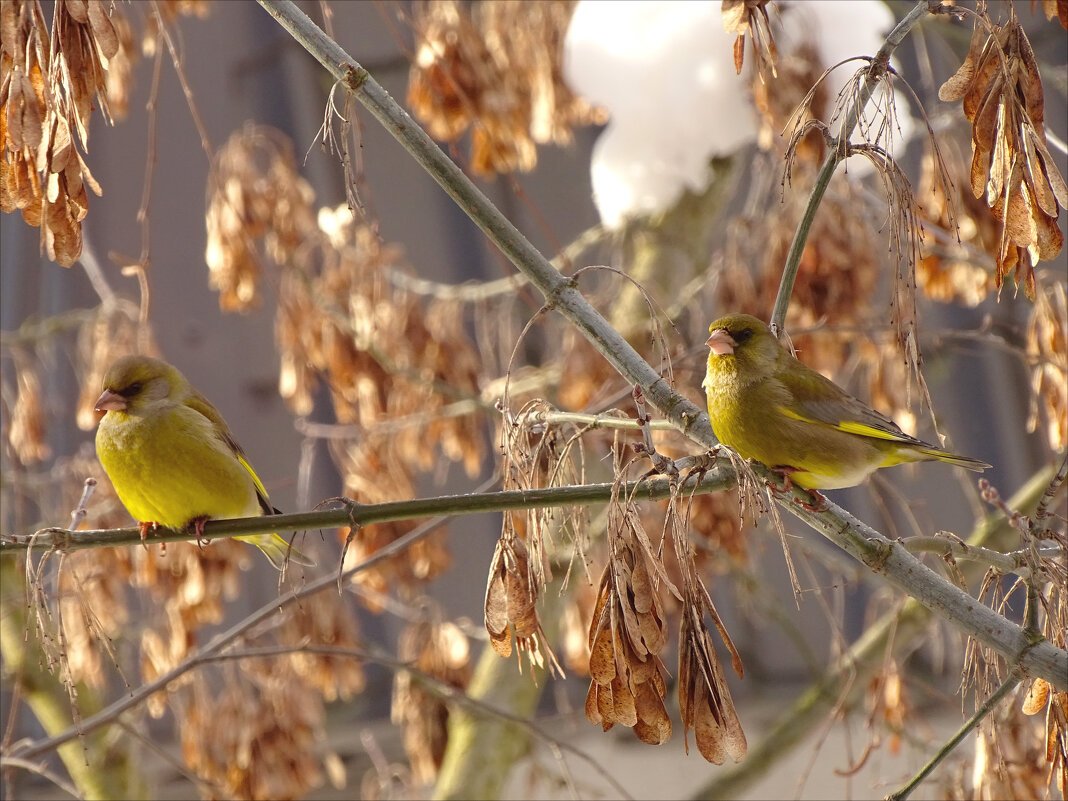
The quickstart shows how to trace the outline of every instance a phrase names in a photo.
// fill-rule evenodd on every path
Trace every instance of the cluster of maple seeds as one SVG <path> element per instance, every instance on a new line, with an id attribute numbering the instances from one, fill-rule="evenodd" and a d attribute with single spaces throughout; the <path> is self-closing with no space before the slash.
<path id="1" fill-rule="evenodd" d="M 70 267 L 81 254 L 82 240 L 81 226 L 88 213 L 88 189 L 100 196 L 103 191 L 86 164 L 92 110 L 98 108 L 108 123 L 126 114 L 131 83 L 131 66 L 138 56 L 132 29 L 121 4 L 95 0 L 67 0 L 55 3 L 50 33 L 37 0 L 11 0 L 0 5 L 0 29 L 3 43 L 0 70 L 0 208 L 5 212 L 20 211 L 26 223 L 41 229 L 41 248 L 52 261 Z M 143 31 L 141 50 L 151 54 L 157 46 L 161 28 L 180 14 L 206 14 L 206 0 L 162 0 L 154 5 Z"/>
<path id="2" fill-rule="evenodd" d="M 0 207 L 5 212 L 20 210 L 26 223 L 41 228 L 41 244 L 50 259 L 70 267 L 81 253 L 81 224 L 88 211 L 87 187 L 98 195 L 102 193 L 78 149 L 87 150 L 90 118 L 94 95 L 107 115 L 106 71 L 108 60 L 119 54 L 119 37 L 102 1 L 56 3 L 53 21 L 54 39 L 50 35 L 37 2 L 4 2 L 0 15 L 4 44 L 0 85 L 3 159 L 0 180 Z"/>
<path id="3" fill-rule="evenodd" d="M 672 726 L 665 704 L 667 670 L 660 655 L 667 642 L 667 613 L 663 596 L 669 593 L 681 605 L 679 704 L 686 733 L 694 728 L 698 750 L 707 759 L 720 765 L 727 756 L 739 761 L 746 752 L 745 738 L 703 618 L 708 613 L 730 650 L 735 671 L 741 674 L 741 661 L 697 573 L 694 551 L 677 510 L 678 497 L 673 497 L 659 519 L 668 521 L 684 592 L 675 588 L 659 551 L 653 547 L 641 521 L 649 513 L 631 498 L 619 498 L 625 469 L 616 464 L 616 495 L 609 505 L 606 523 L 607 561 L 594 597 L 582 654 L 565 632 L 568 663 L 592 677 L 584 708 L 587 718 L 607 731 L 618 724 L 632 728 L 641 741 L 659 746 L 671 738 Z M 492 560 L 485 601 L 485 622 L 492 646 L 503 658 L 512 654 L 512 636 L 531 664 L 561 670 L 546 640 L 536 605 L 550 574 L 544 540 L 554 527 L 549 519 L 526 519 L 509 512 Z M 504 445 L 507 474 L 525 486 L 547 484 L 546 476 L 559 476 L 570 451 L 546 443 L 552 427 L 539 424 L 541 438 L 506 415 Z M 563 617 L 576 627 L 585 616 L 580 612 L 591 605 L 580 591 Z M 544 407 L 544 401 L 526 406 L 525 413 Z M 520 413 L 516 418 L 530 423 L 533 418 Z"/>
<path id="4" fill-rule="evenodd" d="M 748 35 L 757 65 L 755 72 L 763 83 L 770 77 L 778 78 L 778 52 L 771 29 L 767 8 L 769 0 L 722 0 L 721 9 L 724 31 L 736 35 L 733 51 L 734 64 L 737 73 L 741 74 L 744 62 L 745 44 Z"/>
<path id="5" fill-rule="evenodd" d="M 531 665 L 541 667 L 548 663 L 553 670 L 559 671 L 559 667 L 544 632 L 536 607 L 543 585 L 535 578 L 528 549 L 523 538 L 515 535 L 513 515 L 506 514 L 505 531 L 498 540 L 490 565 L 484 604 L 485 623 L 492 648 L 504 659 L 512 655 L 512 636 L 521 655 L 525 653 Z"/>
<path id="6" fill-rule="evenodd" d="M 984 202 L 955 182 L 948 185 L 942 180 L 935 153 L 928 151 L 923 158 L 916 197 L 921 217 L 943 234 L 927 244 L 916 266 L 917 281 L 927 297 L 946 303 L 959 303 L 971 307 L 979 305 L 995 288 L 995 273 L 975 257 L 996 251 L 1000 238 L 1000 227 Z M 966 174 L 965 160 L 953 141 L 943 143 L 940 153 L 948 173 L 952 175 Z"/>
<path id="7" fill-rule="evenodd" d="M 296 679 L 286 660 L 254 660 L 242 668 L 242 680 L 228 680 L 221 689 L 213 687 L 202 671 L 197 673 L 188 694 L 174 703 L 182 722 L 179 730 L 183 762 L 201 779 L 214 785 L 213 797 L 250 799 L 263 798 L 298 798 L 323 783 L 323 759 L 317 752 L 325 722 L 325 710 L 320 696 L 312 687 Z M 336 771 L 343 771 L 340 760 L 328 752 L 325 763 Z M 344 786 L 343 776 L 332 776 L 336 785 Z"/>
<path id="8" fill-rule="evenodd" d="M 415 779 L 419 784 L 428 785 L 434 781 L 440 768 L 448 741 L 447 725 L 450 707 L 439 696 L 422 687 L 420 681 L 409 671 L 398 671 L 395 676 L 390 716 L 394 724 L 402 727 L 404 744 Z M 401 634 L 398 645 L 398 657 L 403 663 L 448 685 L 462 690 L 466 688 L 472 675 L 468 638 L 454 622 L 438 619 L 437 611 L 425 610 L 434 619 L 425 619 L 409 624 Z"/>
<path id="9" fill-rule="evenodd" d="M 480 175 L 533 170 L 537 161 L 537 143 L 570 144 L 572 126 L 603 122 L 605 117 L 571 92 L 562 78 L 562 45 L 574 4 L 569 0 L 552 0 L 536 3 L 516 3 L 505 0 L 486 0 L 472 9 L 454 0 L 419 5 L 412 26 L 418 41 L 409 76 L 408 104 L 434 137 L 444 141 L 454 141 L 471 128 L 471 167 Z"/>
<path id="10" fill-rule="evenodd" d="M 742 662 L 697 572 L 693 548 L 677 510 L 679 495 L 673 496 L 665 517 L 665 536 L 671 539 L 683 589 L 681 593 L 670 580 L 661 554 L 653 549 L 632 499 L 613 502 L 607 528 L 611 554 L 600 583 L 589 634 L 591 686 L 586 699 L 586 718 L 608 730 L 617 723 L 631 727 L 641 741 L 659 746 L 671 736 L 671 723 L 663 702 L 666 691 L 664 664 L 659 655 L 667 641 L 666 616 L 660 592 L 667 592 L 681 603 L 678 654 L 678 700 L 688 753 L 688 732 L 693 729 L 698 750 L 707 761 L 721 765 L 729 755 L 737 763 L 746 753 L 746 739 L 732 701 L 723 671 L 703 617 L 708 614 L 731 654 L 734 671 L 742 676 Z"/>
<path id="11" fill-rule="evenodd" d="M 1068 444 L 1068 294 L 1062 281 L 1038 281 L 1036 299 L 1027 331 L 1026 352 L 1031 369 L 1032 385 L 1035 400 L 1027 427 L 1034 432 L 1039 426 L 1040 416 L 1044 418 L 1048 443 L 1054 452 L 1061 452 Z"/>
<path id="12" fill-rule="evenodd" d="M 208 205 L 206 214 L 207 242 L 205 254 L 210 286 L 219 292 L 220 307 L 228 311 L 247 311 L 257 303 L 262 261 L 259 250 L 261 242 L 268 257 L 279 264 L 286 264 L 315 227 L 315 215 L 312 209 L 314 190 L 300 174 L 290 141 L 281 132 L 266 126 L 247 125 L 242 131 L 234 134 L 215 156 L 208 182 Z"/>
<path id="13" fill-rule="evenodd" d="M 938 95 L 944 101 L 962 100 L 964 114 L 972 124 L 973 157 L 970 172 L 971 189 L 975 197 L 983 199 L 1004 227 L 996 255 L 998 287 L 1010 271 L 1032 301 L 1035 295 L 1033 266 L 1040 260 L 1049 261 L 1060 253 L 1064 240 L 1056 221 L 1061 207 L 1068 204 L 1068 190 L 1046 146 L 1044 127 L 1044 95 L 1034 53 L 1011 4 L 1010 17 L 1005 25 L 994 25 L 985 14 L 977 16 L 969 53 L 957 73 L 943 84 Z"/>
<path id="14" fill-rule="evenodd" d="M 258 302 L 265 256 L 278 265 L 276 335 L 281 361 L 279 388 L 284 401 L 299 415 L 311 412 L 313 393 L 320 381 L 327 385 L 337 421 L 350 432 L 329 437 L 330 451 L 345 480 L 344 494 L 371 503 L 414 497 L 415 472 L 431 468 L 439 454 L 463 464 L 470 475 L 479 471 L 484 450 L 483 436 L 474 415 L 440 415 L 435 412 L 458 398 L 478 398 L 479 359 L 458 315 L 443 301 L 427 300 L 400 287 L 392 275 L 408 270 L 401 247 L 382 242 L 373 224 L 355 219 L 348 207 L 314 209 L 314 191 L 300 176 L 291 144 L 280 132 L 261 126 L 250 126 L 234 134 L 217 155 L 209 185 L 207 260 L 224 309 L 244 309 Z M 362 573 L 360 580 L 382 590 L 431 578 L 448 564 L 448 555 L 439 542 L 424 540 L 378 569 Z M 347 563 L 361 560 L 409 530 L 409 523 L 381 523 L 364 528 L 346 553 Z"/>
<path id="15" fill-rule="evenodd" d="M 637 520 L 613 503 L 607 529 L 611 552 L 601 577 L 589 631 L 589 670 L 591 681 L 585 704 L 586 718 L 607 731 L 618 723 L 632 728 L 640 741 L 655 745 L 664 744 L 671 736 L 671 723 L 663 701 L 666 692 L 665 667 L 659 655 L 667 641 L 666 618 L 654 578 L 663 570 Z"/>

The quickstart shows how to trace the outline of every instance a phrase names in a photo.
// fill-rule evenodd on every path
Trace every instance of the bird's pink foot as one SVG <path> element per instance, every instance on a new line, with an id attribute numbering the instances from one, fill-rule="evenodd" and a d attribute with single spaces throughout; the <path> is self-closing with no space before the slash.
<path id="1" fill-rule="evenodd" d="M 204 526 L 210 518 L 207 514 L 193 518 L 192 523 L 198 546 L 203 547 L 205 541 L 204 538 Z"/>
<path id="2" fill-rule="evenodd" d="M 815 504 L 810 504 L 799 498 L 794 499 L 801 507 L 811 512 L 820 512 L 825 511 L 828 507 L 828 502 L 826 498 L 816 490 L 812 489 L 805 489 L 815 500 Z"/>
<path id="3" fill-rule="evenodd" d="M 152 521 L 139 521 L 138 524 L 142 543 L 147 549 L 147 534 L 150 529 L 153 531 L 159 527 L 159 523 Z M 166 550 L 166 543 L 160 543 L 161 549 L 161 554 L 165 556 Z"/>
<path id="4" fill-rule="evenodd" d="M 160 525 L 156 522 L 152 521 L 139 521 L 138 525 L 142 542 L 145 543 L 149 529 L 154 530 Z"/>
<path id="5" fill-rule="evenodd" d="M 795 502 L 805 509 L 811 512 L 821 512 L 828 508 L 828 503 L 826 498 L 815 489 L 800 487 L 811 495 L 815 502 L 814 504 L 810 504 L 799 498 L 794 498 Z M 800 470 L 787 466 L 778 466 L 772 469 L 776 474 L 782 477 L 784 484 L 782 491 L 785 493 L 792 493 L 794 486 L 790 475 Z"/>

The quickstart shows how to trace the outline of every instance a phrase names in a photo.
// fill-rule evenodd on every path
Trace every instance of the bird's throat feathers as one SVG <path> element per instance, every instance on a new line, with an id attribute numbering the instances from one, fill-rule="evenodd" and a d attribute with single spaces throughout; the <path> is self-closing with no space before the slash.
<path id="1" fill-rule="evenodd" d="M 725 403 L 728 398 L 737 397 L 742 389 L 744 384 L 742 374 L 739 370 L 738 356 L 734 354 L 727 354 L 720 356 L 711 353 L 708 359 L 708 367 L 703 385 L 710 403 L 721 404 Z"/>

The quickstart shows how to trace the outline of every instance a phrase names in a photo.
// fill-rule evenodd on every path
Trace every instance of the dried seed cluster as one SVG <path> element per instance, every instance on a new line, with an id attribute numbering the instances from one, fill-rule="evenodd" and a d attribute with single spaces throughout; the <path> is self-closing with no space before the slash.
<path id="1" fill-rule="evenodd" d="M 437 777 L 448 741 L 447 730 L 449 708 L 439 695 L 425 688 L 410 672 L 400 671 L 395 676 L 391 712 L 391 720 L 402 728 L 405 747 L 415 780 L 423 785 L 431 785 Z M 423 620 L 411 624 L 402 632 L 398 646 L 398 658 L 408 665 L 462 691 L 468 686 L 472 672 L 467 636 L 453 623 L 437 619 L 436 612 L 433 620 Z"/>
<path id="2" fill-rule="evenodd" d="M 574 5 L 570 0 L 548 0 L 536 3 L 516 3 L 505 0 L 487 0 L 471 8 L 455 0 L 446 0 L 418 5 L 413 25 L 418 42 L 409 77 L 408 103 L 435 138 L 452 142 L 471 128 L 471 167 L 477 174 L 488 175 L 533 169 L 537 160 L 536 144 L 569 144 L 573 126 L 603 121 L 603 117 L 570 91 L 562 78 L 562 43 Z"/>
<path id="3" fill-rule="evenodd" d="M 742 676 L 742 662 L 697 571 L 693 548 L 677 507 L 680 497 L 673 496 L 665 517 L 665 536 L 670 538 L 682 580 L 682 593 L 670 580 L 659 548 L 655 550 L 642 526 L 633 500 L 616 498 L 610 506 L 607 525 L 610 556 L 601 579 L 589 632 L 591 685 L 586 698 L 586 717 L 607 731 L 618 723 L 631 727 L 641 741 L 659 746 L 671 738 L 671 723 L 663 701 L 666 693 L 665 668 L 659 655 L 667 641 L 666 616 L 660 592 L 667 592 L 680 602 L 678 702 L 688 751 L 688 732 L 693 729 L 699 752 L 709 761 L 721 765 L 728 756 L 739 762 L 746 753 L 746 740 L 709 632 L 704 626 L 704 614 L 709 615 L 731 653 L 734 670 Z"/>
<path id="4" fill-rule="evenodd" d="M 110 119 L 106 73 L 109 61 L 118 55 L 121 41 L 102 0 L 55 3 L 51 35 L 46 26 L 39 3 L 13 0 L 0 7 L 0 28 L 3 34 L 3 51 L 0 57 L 0 138 L 3 150 L 0 180 L 0 208 L 5 212 L 20 210 L 26 223 L 41 228 L 41 246 L 51 260 L 70 267 L 81 253 L 81 224 L 88 211 L 87 187 L 98 195 L 102 194 L 81 153 L 88 152 L 89 119 L 95 98 L 106 117 Z"/>
<path id="5" fill-rule="evenodd" d="M 1010 4 L 1010 19 L 1003 25 L 995 25 L 984 15 L 978 17 L 967 57 L 955 75 L 943 84 L 938 95 L 944 101 L 962 100 L 964 114 L 972 124 L 973 155 L 970 173 L 971 190 L 976 198 L 982 198 L 1004 226 L 997 252 L 996 286 L 1000 287 L 1006 275 L 1013 272 L 1017 286 L 1022 284 L 1029 299 L 1035 298 L 1034 267 L 1040 260 L 1050 261 L 1060 253 L 1064 238 L 1056 222 L 1061 208 L 1068 205 L 1068 189 L 1048 150 L 1044 129 L 1044 96 L 1037 64 L 1028 39 Z"/>
<path id="6" fill-rule="evenodd" d="M 442 413 L 451 402 L 478 397 L 478 355 L 453 304 L 417 296 L 400 287 L 392 275 L 408 270 L 401 247 L 382 242 L 372 224 L 356 220 L 346 207 L 314 209 L 314 192 L 299 174 L 291 144 L 280 132 L 262 126 L 250 126 L 235 134 L 218 154 L 209 187 L 207 259 L 223 308 L 244 309 L 257 302 L 266 259 L 278 265 L 276 335 L 281 361 L 279 387 L 283 398 L 298 415 L 310 413 L 315 387 L 325 383 L 338 423 L 351 429 L 328 439 L 332 455 L 343 475 L 345 495 L 371 503 L 414 497 L 414 474 L 430 469 L 440 454 L 462 463 L 472 476 L 480 469 L 485 440 L 473 411 L 452 415 Z M 421 541 L 376 570 L 363 573 L 359 579 L 381 591 L 432 577 L 448 564 L 448 556 L 439 539 Z M 363 528 L 345 555 L 349 563 L 359 561 L 411 529 L 411 523 L 385 523 Z"/>
<path id="7" fill-rule="evenodd" d="M 747 34 L 758 66 L 756 72 L 763 83 L 767 76 L 778 78 L 777 67 L 778 53 L 772 33 L 767 9 L 769 0 L 724 0 L 722 4 L 723 27 L 726 32 L 736 34 L 733 56 L 737 74 L 741 74 L 744 61 L 745 43 Z"/>
<path id="8" fill-rule="evenodd" d="M 1036 298 L 1027 330 L 1026 351 L 1031 370 L 1033 401 L 1027 429 L 1035 431 L 1042 419 L 1045 423 L 1046 438 L 1053 453 L 1062 452 L 1068 444 L 1068 293 L 1063 282 L 1051 280 L 1038 282 Z"/>
<path id="9" fill-rule="evenodd" d="M 0 151 L 0 209 L 5 212 L 21 211 L 24 221 L 41 229 L 41 250 L 62 266 L 72 266 L 82 251 L 81 225 L 88 213 L 88 189 L 99 196 L 102 192 L 87 163 L 91 114 L 97 108 L 108 123 L 126 114 L 132 79 L 132 63 L 139 57 L 124 4 L 99 0 L 66 0 L 54 3 L 51 31 L 46 24 L 39 0 L 6 0 L 0 7 Z M 206 14 L 205 0 L 162 0 L 153 5 L 166 24 L 180 14 Z M 159 32 L 159 18 L 152 12 L 146 22 L 141 49 L 151 52 Z"/>
<path id="10" fill-rule="evenodd" d="M 607 731 L 618 723 L 632 728 L 641 741 L 655 745 L 664 744 L 671 736 L 671 722 L 663 702 L 666 693 L 665 668 L 659 654 L 667 641 L 666 618 L 657 585 L 661 579 L 668 585 L 663 569 L 636 517 L 623 513 L 619 504 L 612 504 L 608 522 L 610 556 L 601 578 L 589 632 L 591 684 L 587 695 L 585 708 L 587 718 Z"/>
<path id="11" fill-rule="evenodd" d="M 523 539 L 516 534 L 512 515 L 505 514 L 505 529 L 496 546 L 491 560 L 484 605 L 485 623 L 492 648 L 505 659 L 511 655 L 513 634 L 520 656 L 525 655 L 532 668 L 549 665 L 550 670 L 563 674 L 546 636 L 536 609 L 536 603 L 544 586 L 544 581 L 539 582 L 536 569 L 532 565 L 529 551 Z"/>

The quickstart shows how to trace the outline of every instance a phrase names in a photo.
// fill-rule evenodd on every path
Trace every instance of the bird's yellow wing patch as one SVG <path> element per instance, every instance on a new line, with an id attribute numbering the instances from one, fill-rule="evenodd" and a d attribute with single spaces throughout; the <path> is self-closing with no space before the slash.
<path id="1" fill-rule="evenodd" d="M 253 481 L 259 496 L 265 500 L 269 497 L 265 488 L 255 472 L 241 452 L 235 452 L 235 455 L 241 464 L 249 474 Z"/>
<path id="2" fill-rule="evenodd" d="M 840 420 L 832 422 L 810 418 L 786 407 L 779 406 L 780 410 L 784 416 L 803 422 L 831 427 L 842 432 L 900 443 L 914 444 L 919 441 L 901 432 L 897 432 L 852 420 Z"/>
<path id="3" fill-rule="evenodd" d="M 870 426 L 862 423 L 850 421 L 841 421 L 834 427 L 845 432 L 897 442 L 909 442 L 914 439 L 907 436 L 903 437 L 899 434 Z"/>

